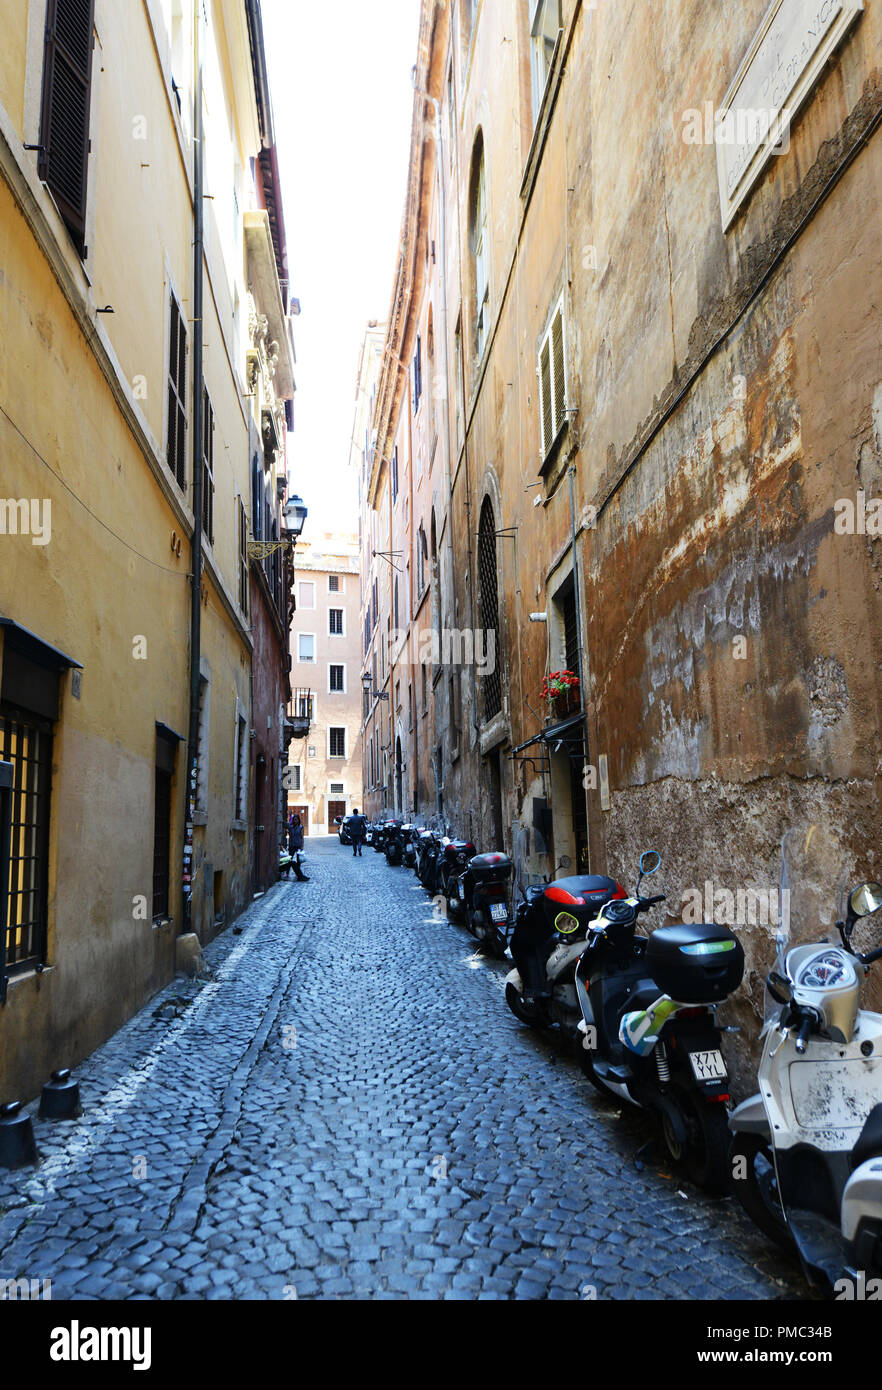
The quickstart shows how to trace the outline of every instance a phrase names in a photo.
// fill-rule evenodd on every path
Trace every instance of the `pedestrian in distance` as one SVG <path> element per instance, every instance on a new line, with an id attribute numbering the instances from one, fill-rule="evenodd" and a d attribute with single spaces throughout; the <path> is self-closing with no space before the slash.
<path id="1" fill-rule="evenodd" d="M 355 807 L 348 827 L 353 846 L 353 856 L 362 857 L 362 845 L 364 841 L 366 830 L 366 819 Z"/>
<path id="2" fill-rule="evenodd" d="M 298 857 L 298 851 L 302 851 L 304 843 L 304 831 L 299 815 L 293 812 L 289 824 L 289 848 L 293 858 L 293 867 L 297 878 L 301 881 L 309 881 L 308 877 L 302 871 Z"/>

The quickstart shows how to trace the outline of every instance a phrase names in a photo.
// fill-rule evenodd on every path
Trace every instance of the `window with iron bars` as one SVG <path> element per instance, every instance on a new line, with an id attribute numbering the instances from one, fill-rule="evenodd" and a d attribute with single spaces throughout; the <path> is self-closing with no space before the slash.
<path id="1" fill-rule="evenodd" d="M 479 528 L 478 559 L 480 621 L 484 636 L 485 650 L 493 650 L 497 655 L 492 672 L 482 677 L 484 718 L 487 722 L 500 712 L 502 707 L 502 691 L 498 655 L 499 651 L 498 632 L 499 625 L 496 527 L 492 504 L 488 496 L 484 501 L 481 511 Z M 489 646 L 493 633 L 493 648 Z"/>
<path id="2" fill-rule="evenodd" d="M 14 764 L 9 875 L 8 913 L 6 932 L 6 972 L 11 975 L 45 962 L 47 945 L 49 823 L 52 755 L 52 724 L 32 714 L 26 714 L 6 704 L 0 704 L 0 760 Z"/>

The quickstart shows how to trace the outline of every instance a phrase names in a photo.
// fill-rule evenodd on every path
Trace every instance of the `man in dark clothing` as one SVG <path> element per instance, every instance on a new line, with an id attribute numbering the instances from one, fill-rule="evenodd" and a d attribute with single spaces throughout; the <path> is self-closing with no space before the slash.
<path id="1" fill-rule="evenodd" d="M 365 836 L 367 822 L 365 817 L 359 813 L 355 807 L 348 824 L 348 828 L 353 846 L 353 856 L 362 857 L 362 846 Z"/>

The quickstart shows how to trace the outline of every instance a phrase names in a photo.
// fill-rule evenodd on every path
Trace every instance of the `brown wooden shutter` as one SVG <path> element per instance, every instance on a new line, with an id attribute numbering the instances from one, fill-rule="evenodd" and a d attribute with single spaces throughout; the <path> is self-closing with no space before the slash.
<path id="1" fill-rule="evenodd" d="M 541 350 L 539 365 L 541 445 L 542 458 L 546 456 L 554 439 L 551 376 L 551 357 L 549 344 L 547 339 Z"/>
<path id="2" fill-rule="evenodd" d="M 89 148 L 89 125 L 93 40 L 94 0 L 48 0 L 43 79 L 39 174 L 52 191 L 63 219 L 81 256 L 85 256 L 86 191 Z"/>

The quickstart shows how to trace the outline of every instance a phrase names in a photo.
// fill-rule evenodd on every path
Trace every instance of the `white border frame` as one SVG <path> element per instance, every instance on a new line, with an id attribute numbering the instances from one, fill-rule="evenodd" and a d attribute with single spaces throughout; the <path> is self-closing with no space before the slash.
<path id="1" fill-rule="evenodd" d="M 723 232 L 728 230 L 772 158 L 774 150 L 805 103 L 831 56 L 864 9 L 864 0 L 817 0 L 821 9 L 827 4 L 840 7 L 836 19 L 788 92 L 763 142 L 755 151 L 731 195 L 727 191 L 726 180 L 727 171 L 723 156 L 726 146 L 718 144 L 716 149 L 717 169 Z M 775 20 L 788 0 L 773 0 L 720 106 L 719 115 L 721 120 L 734 105 L 739 92 L 762 47 Z"/>

